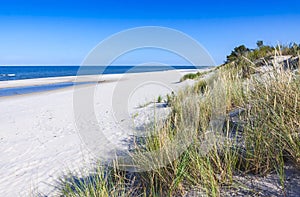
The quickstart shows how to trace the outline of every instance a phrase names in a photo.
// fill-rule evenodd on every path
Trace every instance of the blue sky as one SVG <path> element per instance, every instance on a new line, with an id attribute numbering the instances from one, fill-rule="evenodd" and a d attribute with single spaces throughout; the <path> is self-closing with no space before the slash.
<path id="1" fill-rule="evenodd" d="M 207 49 L 217 64 L 223 63 L 227 55 L 237 45 L 244 44 L 251 48 L 255 46 L 256 40 L 263 40 L 267 44 L 288 43 L 292 41 L 300 43 L 300 1 L 227 1 L 167 1 L 90 1 L 92 0 L 82 1 L 29 0 L 25 1 L 17 0 L 2 0 L 0 4 L 0 65 L 79 65 L 90 50 L 97 45 L 100 41 L 113 34 L 126 29 L 141 26 L 163 26 L 173 28 L 183 32 L 194 38 Z M 155 61 L 170 64 L 185 64 L 182 60 L 173 54 L 150 50 L 130 54 L 119 59 L 115 64 L 135 64 L 150 61 Z"/>

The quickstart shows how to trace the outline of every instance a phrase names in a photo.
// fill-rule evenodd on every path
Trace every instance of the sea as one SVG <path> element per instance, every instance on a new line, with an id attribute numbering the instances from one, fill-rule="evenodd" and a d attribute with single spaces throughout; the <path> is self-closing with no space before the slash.
<path id="1" fill-rule="evenodd" d="M 203 66 L 199 67 L 191 66 L 106 66 L 108 67 L 100 66 L 86 66 L 82 67 L 78 66 L 0 66 L 0 81 L 20 80 L 40 78 L 57 77 L 69 76 L 84 75 L 112 74 L 135 73 L 147 72 L 162 71 L 177 69 L 202 69 L 209 68 L 209 66 Z M 7 88 L 1 88 L 0 84 L 0 97 L 39 92 L 58 89 L 76 85 L 80 85 L 83 83 L 65 82 L 64 83 L 60 83 L 44 85 L 32 86 L 19 87 Z"/>

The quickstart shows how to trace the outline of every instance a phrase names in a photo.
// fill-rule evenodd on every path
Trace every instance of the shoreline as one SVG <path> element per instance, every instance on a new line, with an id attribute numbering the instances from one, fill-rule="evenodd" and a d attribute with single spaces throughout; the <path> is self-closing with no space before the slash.
<path id="1" fill-rule="evenodd" d="M 33 91 L 26 93 L 14 93 L 6 95 L 0 95 L 0 101 L 15 97 L 30 95 L 35 94 L 41 94 L 47 92 L 52 92 L 61 90 L 66 89 L 71 89 L 75 86 L 85 87 L 87 86 L 94 85 L 94 83 L 106 83 L 115 82 L 124 76 L 133 76 L 141 74 L 152 74 L 164 72 L 172 72 L 176 71 L 182 73 L 182 75 L 189 73 L 202 72 L 210 69 L 206 69 L 201 70 L 197 69 L 182 69 L 174 70 L 160 71 L 146 72 L 134 73 L 114 74 L 92 75 L 73 76 L 59 77 L 40 78 L 16 80 L 0 81 L 0 90 L 6 90 L 12 88 L 20 88 L 20 89 L 29 87 L 31 88 L 45 86 L 44 89 L 37 91 Z M 59 85 L 65 83 L 75 83 L 64 87 L 58 87 L 51 89 L 45 89 L 49 86 L 46 85 Z M 88 83 L 86 84 L 75 84 L 79 82 L 80 83 Z"/>
<path id="2" fill-rule="evenodd" d="M 46 85 L 50 84 L 68 82 L 75 82 L 76 80 L 77 79 L 85 81 L 91 81 L 98 82 L 99 77 L 112 78 L 116 77 L 117 78 L 124 75 L 135 75 L 139 74 L 152 73 L 169 72 L 176 71 L 184 73 L 191 73 L 199 71 L 201 72 L 203 71 L 213 69 L 211 68 L 205 68 L 201 69 L 178 69 L 159 71 L 149 71 L 133 73 L 124 73 L 120 74 L 120 73 L 111 74 L 91 75 L 82 75 L 76 76 L 78 75 L 71 76 L 51 77 L 36 78 L 28 79 L 8 80 L 4 81 L 0 81 L 0 89 L 7 88 L 19 87 L 30 86 Z"/>

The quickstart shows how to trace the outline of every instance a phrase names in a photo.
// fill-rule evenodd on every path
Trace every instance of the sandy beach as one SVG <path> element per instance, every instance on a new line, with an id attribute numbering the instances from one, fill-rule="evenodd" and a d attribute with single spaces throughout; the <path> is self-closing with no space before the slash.
<path id="1" fill-rule="evenodd" d="M 94 160 L 88 149 L 82 141 L 76 129 L 74 117 L 73 104 L 73 87 L 69 87 L 52 91 L 5 97 L 0 97 L 0 150 L 1 154 L 0 165 L 0 172 L 1 176 L 0 185 L 0 193 L 4 196 L 27 196 L 32 193 L 39 192 L 44 195 L 52 196 L 57 182 L 58 178 L 69 170 L 74 172 L 80 170 L 89 169 Z M 192 70 L 187 71 L 169 71 L 145 73 L 106 75 L 101 78 L 95 89 L 94 104 L 97 119 L 100 126 L 109 140 L 114 143 L 116 148 L 125 149 L 129 146 L 124 141 L 131 133 L 126 133 L 118 127 L 113 113 L 112 104 L 112 99 L 115 93 L 114 91 L 117 86 L 121 84 L 125 87 L 133 82 L 138 82 L 146 79 L 150 83 L 145 83 L 135 89 L 129 100 L 119 95 L 116 101 L 128 100 L 128 111 L 132 114 L 138 114 L 136 118 L 136 122 L 139 126 L 146 122 L 149 115 L 149 110 L 153 110 L 153 105 L 143 106 L 145 104 L 155 100 L 159 95 L 164 96 L 183 87 L 192 82 L 187 80 L 183 83 L 179 83 L 180 77 L 187 72 L 192 72 Z M 0 82 L 0 88 L 46 84 L 70 81 L 74 81 L 76 77 L 60 77 L 56 78 L 34 79 L 14 81 Z M 108 154 L 111 148 L 103 144 L 103 155 L 100 156 L 104 159 L 113 156 Z M 88 76 L 82 80 L 91 81 L 96 81 L 100 78 L 93 76 Z M 167 108 L 162 107 L 159 114 L 167 114 Z M 92 85 L 83 85 L 79 88 L 94 88 Z M 154 83 L 158 79 L 163 79 L 162 83 Z"/>

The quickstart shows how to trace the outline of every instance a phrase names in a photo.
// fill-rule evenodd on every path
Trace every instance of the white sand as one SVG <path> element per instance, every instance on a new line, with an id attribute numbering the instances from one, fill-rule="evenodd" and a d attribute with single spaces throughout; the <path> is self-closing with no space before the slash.
<path id="1" fill-rule="evenodd" d="M 46 195 L 52 196 L 57 179 L 60 176 L 68 170 L 72 171 L 82 169 L 87 166 L 92 162 L 92 158 L 85 145 L 82 141 L 76 129 L 74 120 L 73 103 L 73 88 L 65 88 L 53 91 L 16 96 L 6 97 L 0 97 L 0 107 L 1 111 L 0 116 L 0 173 L 1 177 L 0 182 L 0 192 L 1 196 L 27 196 L 31 193 L 39 191 Z M 131 114 L 140 114 L 137 118 L 139 127 L 145 119 L 145 113 L 135 107 L 157 99 L 158 95 L 165 95 L 170 92 L 170 89 L 177 90 L 188 82 L 178 83 L 180 77 L 177 71 L 158 72 L 120 75 L 104 75 L 105 83 L 99 83 L 96 89 L 94 106 L 98 122 L 100 126 L 108 137 L 117 147 L 126 148 L 126 144 L 122 143 L 127 134 L 120 130 L 116 124 L 112 110 L 112 99 L 114 95 L 114 87 L 121 84 L 124 85 L 143 79 L 153 79 L 154 82 L 158 77 L 164 80 L 164 86 L 153 83 L 145 84 L 137 89 L 128 101 L 129 105 L 128 109 Z M 58 78 L 36 79 L 3 82 L 0 82 L 0 88 L 30 85 L 46 84 L 58 82 L 73 81 L 75 77 L 62 77 Z M 109 157 L 108 154 L 110 147 L 103 146 L 103 158 Z M 118 95 L 117 101 L 122 101 L 127 98 Z M 82 85 L 82 89 L 92 87 L 89 85 Z M 95 77 L 90 76 L 86 80 L 95 80 Z M 117 80 L 123 77 L 119 83 Z"/>

